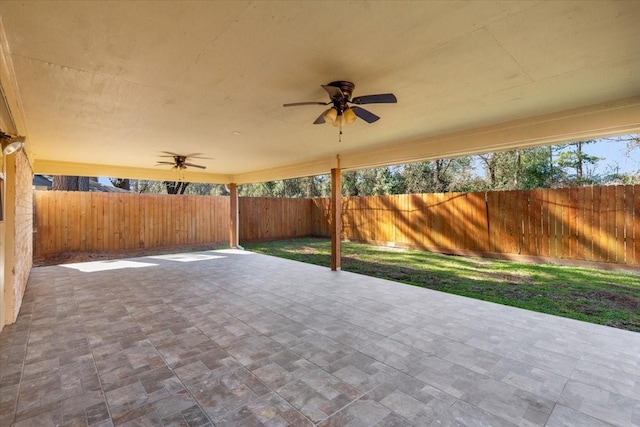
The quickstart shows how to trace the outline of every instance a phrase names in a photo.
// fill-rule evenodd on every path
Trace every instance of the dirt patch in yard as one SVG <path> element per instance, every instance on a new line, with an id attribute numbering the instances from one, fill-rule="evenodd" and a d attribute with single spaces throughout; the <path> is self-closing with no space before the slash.
<path id="1" fill-rule="evenodd" d="M 604 290 L 589 290 L 584 292 L 584 297 L 587 299 L 593 299 L 601 302 L 606 301 L 613 307 L 631 310 L 640 310 L 640 299 L 632 296 L 616 293 Z"/>

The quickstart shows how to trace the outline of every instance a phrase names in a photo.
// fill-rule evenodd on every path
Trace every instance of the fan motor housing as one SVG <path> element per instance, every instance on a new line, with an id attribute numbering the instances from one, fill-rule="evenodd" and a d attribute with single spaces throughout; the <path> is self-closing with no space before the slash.
<path id="1" fill-rule="evenodd" d="M 342 92 L 344 96 L 344 97 L 347 101 L 351 99 L 352 93 L 355 88 L 355 84 L 351 82 L 347 81 L 335 81 L 330 83 L 327 85 L 339 88 Z"/>

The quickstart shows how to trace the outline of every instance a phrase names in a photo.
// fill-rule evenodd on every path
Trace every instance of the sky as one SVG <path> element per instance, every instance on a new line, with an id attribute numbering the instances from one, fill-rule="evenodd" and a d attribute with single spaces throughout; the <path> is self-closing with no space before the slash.
<path id="1" fill-rule="evenodd" d="M 588 154 L 603 158 L 597 165 L 596 170 L 596 174 L 603 174 L 608 172 L 617 165 L 621 173 L 632 173 L 640 170 L 640 147 L 635 149 L 627 153 L 627 143 L 617 141 L 601 140 L 595 143 L 583 146 L 584 151 Z"/>

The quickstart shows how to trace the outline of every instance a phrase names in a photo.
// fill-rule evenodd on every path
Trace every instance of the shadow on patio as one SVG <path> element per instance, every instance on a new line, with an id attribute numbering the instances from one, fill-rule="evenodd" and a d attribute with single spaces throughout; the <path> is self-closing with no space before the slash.
<path id="1" fill-rule="evenodd" d="M 223 250 L 37 268 L 32 270 L 19 319 L 0 334 L 0 425 L 119 425 L 123 424 L 180 425 L 311 425 L 332 426 L 523 425 L 640 426 L 640 334 L 532 312 L 344 272 L 333 273 L 325 268 L 241 251 Z"/>

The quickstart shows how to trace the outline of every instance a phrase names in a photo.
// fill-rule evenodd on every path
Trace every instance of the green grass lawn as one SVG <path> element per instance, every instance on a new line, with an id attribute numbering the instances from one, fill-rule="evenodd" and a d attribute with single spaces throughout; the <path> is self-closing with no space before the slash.
<path id="1" fill-rule="evenodd" d="M 544 264 L 523 263 L 482 258 L 443 255 L 422 251 L 388 248 L 355 243 L 342 242 L 342 270 L 387 279 L 436 290 L 523 308 L 532 310 L 640 332 L 640 273 L 622 272 Z M 330 241 L 326 239 L 306 238 L 243 245 L 251 251 L 324 266 L 330 266 Z"/>

